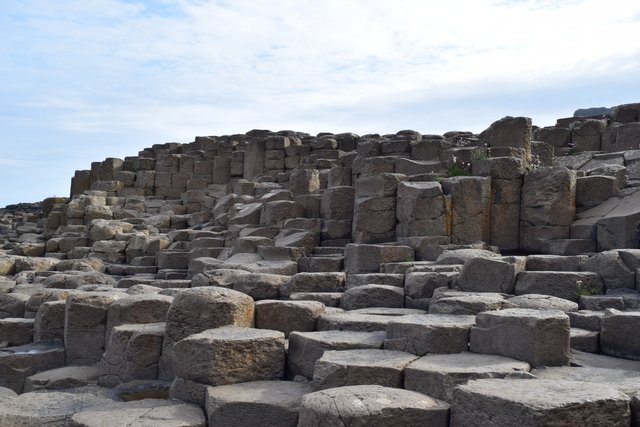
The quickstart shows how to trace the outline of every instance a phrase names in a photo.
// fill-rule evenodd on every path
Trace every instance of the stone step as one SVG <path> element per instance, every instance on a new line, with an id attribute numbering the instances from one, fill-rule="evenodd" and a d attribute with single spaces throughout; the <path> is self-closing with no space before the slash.
<path id="1" fill-rule="evenodd" d="M 33 334 L 35 319 L 13 318 L 4 318 L 0 320 L 0 347 L 9 347 L 26 345 L 33 340 Z"/>
<path id="2" fill-rule="evenodd" d="M 592 331 L 584 329 L 576 328 L 571 327 L 570 332 L 570 344 L 571 348 L 577 350 L 590 353 L 599 353 L 599 345 L 600 333 L 596 331 Z"/>
<path id="3" fill-rule="evenodd" d="M 569 256 L 573 255 L 590 254 L 596 252 L 596 242 L 591 239 L 554 239 L 543 243 L 541 250 L 543 252 L 554 255 L 564 255 Z"/>
<path id="4" fill-rule="evenodd" d="M 94 366 L 68 366 L 40 372 L 29 377 L 25 380 L 24 392 L 44 390 L 54 390 L 80 387 L 91 384 L 95 384 L 98 378 L 99 373 L 99 369 Z"/>
<path id="5" fill-rule="evenodd" d="M 338 255 L 343 256 L 344 254 L 344 247 L 319 246 L 321 247 L 315 247 L 313 250 L 312 254 L 315 255 Z"/>
<path id="6" fill-rule="evenodd" d="M 21 346 L 7 347 L 0 349 L 0 380 L 0 387 L 5 387 L 13 390 L 17 393 L 22 393 L 23 391 L 26 378 L 39 372 L 61 367 L 65 365 L 65 349 L 61 342 L 41 342 Z"/>
<path id="7" fill-rule="evenodd" d="M 344 256 L 333 256 L 335 255 L 328 256 L 322 255 L 324 256 L 319 256 L 303 257 L 298 260 L 298 268 L 300 272 L 339 272 L 343 271 L 344 261 Z"/>

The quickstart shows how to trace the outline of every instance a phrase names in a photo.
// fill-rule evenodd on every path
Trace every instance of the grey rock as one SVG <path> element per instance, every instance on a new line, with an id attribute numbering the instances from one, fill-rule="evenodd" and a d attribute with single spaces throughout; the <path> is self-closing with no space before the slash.
<path id="1" fill-rule="evenodd" d="M 298 426 L 311 427 L 347 426 L 352 427 L 365 425 L 375 427 L 410 427 L 427 425 L 444 427 L 448 425 L 449 411 L 449 405 L 443 402 L 416 392 L 373 385 L 332 388 L 305 395 L 302 399 Z"/>
<path id="2" fill-rule="evenodd" d="M 461 315 L 427 314 L 425 315 L 409 315 L 396 318 L 390 321 L 387 326 L 387 334 L 384 345 L 385 349 L 403 351 L 422 356 L 428 353 L 459 353 L 468 349 L 469 333 L 475 322 L 475 316 Z"/>

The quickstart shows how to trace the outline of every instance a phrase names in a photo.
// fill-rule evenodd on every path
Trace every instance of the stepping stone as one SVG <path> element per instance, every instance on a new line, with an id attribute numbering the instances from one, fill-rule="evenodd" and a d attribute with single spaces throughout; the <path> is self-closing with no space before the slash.
<path id="1" fill-rule="evenodd" d="M 523 426 L 559 425 L 628 426 L 630 422 L 629 397 L 616 389 L 605 385 L 576 381 L 521 379 L 483 379 L 470 382 L 454 389 L 451 407 L 451 426 Z"/>
<path id="2" fill-rule="evenodd" d="M 100 360 L 105 350 L 105 337 L 107 317 L 109 306 L 118 299 L 122 298 L 125 294 L 106 292 L 85 292 L 69 296 L 66 301 L 64 339 L 67 365 L 90 365 Z"/>
<path id="3" fill-rule="evenodd" d="M 325 351 L 320 359 L 316 360 L 313 376 L 313 384 L 316 389 L 322 389 L 353 385 L 375 384 L 388 387 L 403 388 L 403 373 L 406 366 L 418 358 L 414 355 L 406 352 L 377 349 L 356 349 L 354 350 Z"/>
<path id="4" fill-rule="evenodd" d="M 65 365 L 65 349 L 62 343 L 54 342 L 40 342 L 42 343 L 31 344 L 15 347 L 7 347 L 0 350 L 0 387 L 5 387 L 13 390 L 18 393 L 22 393 L 26 378 L 39 372 L 61 367 Z"/>
<path id="5" fill-rule="evenodd" d="M 400 287 L 400 288 L 404 287 L 405 278 L 404 274 L 369 273 L 368 273 L 364 273 L 360 274 L 348 274 L 346 281 L 346 290 L 360 286 L 371 284 L 379 284 Z"/>
<path id="6" fill-rule="evenodd" d="M 318 320 L 317 326 L 317 330 L 322 331 L 332 330 L 345 331 L 358 331 L 362 332 L 385 331 L 388 323 L 394 320 L 396 316 L 377 315 L 365 314 L 350 312 L 332 313 L 322 315 Z"/>
<path id="7" fill-rule="evenodd" d="M 251 381 L 278 379 L 283 376 L 285 359 L 284 336 L 283 332 L 231 326 L 226 326 L 191 335 L 175 344 L 174 349 L 175 354 L 174 365 L 176 376 L 189 380 L 209 385 L 220 385 Z"/>
<path id="8" fill-rule="evenodd" d="M 613 356 L 636 360 L 640 360 L 640 338 L 637 333 L 640 322 L 640 312 L 621 312 L 613 310 L 609 315 L 605 315 L 602 319 L 602 329 L 600 335 L 600 344 L 602 353 Z"/>
<path id="9" fill-rule="evenodd" d="M 330 350 L 371 349 L 381 349 L 384 342 L 385 335 L 384 331 L 368 332 L 340 331 L 318 331 L 314 332 L 292 332 L 289 336 L 289 342 L 287 358 L 287 371 L 290 376 L 302 375 L 310 380 L 313 376 L 314 367 L 317 360 L 321 358 L 325 351 Z"/>
<path id="10" fill-rule="evenodd" d="M 345 291 L 341 300 L 341 307 L 348 310 L 371 307 L 384 307 L 399 308 L 404 307 L 404 290 L 398 287 L 386 285 L 370 284 L 351 288 Z"/>
<path id="11" fill-rule="evenodd" d="M 574 312 L 578 310 L 578 303 L 562 298 L 555 297 L 550 295 L 534 294 L 527 294 L 512 297 L 508 299 L 508 302 L 517 308 L 523 308 L 543 310 L 560 310 L 564 312 Z"/>
<path id="12" fill-rule="evenodd" d="M 529 372 L 530 367 L 528 363 L 505 357 L 492 355 L 485 355 L 466 352 L 457 354 L 437 355 L 427 355 L 413 362 L 405 368 L 405 374 L 404 389 L 413 390 L 447 402 L 451 402 L 455 387 L 466 383 L 471 380 L 494 378 L 503 378 L 515 373 Z"/>
<path id="13" fill-rule="evenodd" d="M 296 292 L 343 292 L 346 278 L 346 274 L 342 272 L 328 272 L 324 273 L 314 272 L 306 272 L 293 275 L 288 282 L 281 287 L 281 296 L 286 297 Z"/>
<path id="14" fill-rule="evenodd" d="M 600 332 L 593 331 L 577 328 L 570 328 L 570 343 L 571 349 L 575 349 L 581 351 L 592 353 L 597 353 L 599 349 Z"/>
<path id="15" fill-rule="evenodd" d="M 159 361 L 162 348 L 163 337 L 165 330 L 165 323 L 151 323 L 147 324 L 125 324 L 113 328 L 107 348 L 100 362 L 95 365 L 101 369 L 98 385 L 112 387 L 121 382 L 127 382 L 133 380 L 152 380 L 157 378 Z"/>
<path id="16" fill-rule="evenodd" d="M 287 338 L 291 332 L 296 331 L 307 332 L 316 330 L 317 319 L 321 316 L 325 309 L 322 303 L 315 301 L 291 301 L 269 300 L 255 302 L 255 318 L 256 328 L 276 330 L 283 332 Z"/>
<path id="17" fill-rule="evenodd" d="M 290 280 L 290 276 L 264 273 L 249 273 L 239 275 L 233 280 L 232 287 L 236 291 L 244 293 L 251 296 L 255 301 L 259 300 L 279 298 L 283 286 Z"/>
<path id="18" fill-rule="evenodd" d="M 153 294 L 141 294 L 139 295 L 131 295 L 116 301 L 109 306 L 107 317 L 107 330 L 106 341 L 108 342 L 112 329 L 117 326 L 125 324 L 145 324 L 165 322 L 168 310 L 174 298 L 165 295 Z"/>
<path id="19" fill-rule="evenodd" d="M 164 336 L 159 378 L 164 379 L 173 379 L 173 347 L 175 343 L 191 335 L 213 328 L 230 325 L 245 327 L 252 327 L 254 323 L 254 301 L 250 296 L 233 290 L 217 287 L 200 287 L 181 291 L 175 295 L 167 313 L 166 324 L 166 331 Z"/>
<path id="20" fill-rule="evenodd" d="M 339 307 L 343 292 L 297 292 L 290 294 L 289 299 L 293 301 L 303 300 L 312 301 L 317 301 L 322 303 L 328 307 Z"/>
<path id="21" fill-rule="evenodd" d="M 68 366 L 59 368 L 53 369 L 38 373 L 27 378 L 25 382 L 24 392 L 44 390 L 54 390 L 74 388 L 96 383 L 100 372 L 98 368 L 94 366 Z"/>
<path id="22" fill-rule="evenodd" d="M 537 310 L 516 308 L 504 310 L 480 313 L 476 317 L 476 325 L 471 329 L 470 340 L 470 350 L 475 353 L 492 354 L 510 357 L 528 362 L 533 366 L 555 366 L 568 364 L 569 360 L 570 335 L 569 318 L 564 312 L 553 310 Z"/>
<path id="23" fill-rule="evenodd" d="M 289 381 L 255 381 L 250 382 L 212 387 L 207 388 L 206 403 L 206 409 L 207 419 L 210 426 L 218 426 L 251 427 L 259 425 L 274 426 L 297 426 L 301 399 L 305 395 L 313 391 L 309 384 Z"/>
<path id="24" fill-rule="evenodd" d="M 484 311 L 497 310 L 508 308 L 513 308 L 512 304 L 502 296 L 486 295 L 464 295 L 460 296 L 455 296 L 440 298 L 432 302 L 429 306 L 429 314 L 436 314 L 469 315 L 474 315 Z"/>
<path id="25" fill-rule="evenodd" d="M 640 361 L 629 360 L 598 354 L 584 352 L 573 349 L 571 351 L 570 360 L 571 366 L 582 367 L 593 367 L 611 369 L 617 369 L 633 371 L 640 371 Z"/>
<path id="26" fill-rule="evenodd" d="M 604 311 L 581 310 L 573 312 L 566 312 L 570 319 L 571 327 L 579 328 L 599 332 L 602 328 L 602 321 L 605 315 Z"/>
<path id="27" fill-rule="evenodd" d="M 449 404 L 413 391 L 385 387 L 374 385 L 364 385 L 333 388 L 308 394 L 302 398 L 298 425 L 308 427 L 353 426 L 390 427 L 414 427 L 423 426 L 444 427 L 448 426 L 449 414 Z"/>
<path id="28" fill-rule="evenodd" d="M 518 274 L 515 287 L 515 295 L 532 294 L 540 294 L 549 295 L 577 302 L 582 294 L 586 293 L 591 294 L 602 294 L 604 290 L 603 283 L 598 273 L 588 272 L 534 271 L 525 271 Z"/>
<path id="29" fill-rule="evenodd" d="M 406 351 L 410 353 L 422 356 L 428 353 L 457 353 L 468 350 L 469 336 L 470 331 L 475 322 L 475 316 L 457 315 L 429 314 L 422 315 L 418 314 L 393 318 L 388 324 L 384 348 L 390 350 Z"/>
<path id="30" fill-rule="evenodd" d="M 33 338 L 33 332 L 35 319 L 14 318 L 5 318 L 0 320 L 0 343 L 3 343 L 3 346 L 18 346 L 25 345 L 31 342 Z"/>
<path id="31" fill-rule="evenodd" d="M 606 368 L 566 366 L 568 367 L 548 367 L 535 369 L 531 372 L 537 379 L 588 382 L 596 384 L 601 384 L 615 388 L 626 394 L 631 395 L 639 392 L 640 372 L 614 368 L 610 369 Z"/>

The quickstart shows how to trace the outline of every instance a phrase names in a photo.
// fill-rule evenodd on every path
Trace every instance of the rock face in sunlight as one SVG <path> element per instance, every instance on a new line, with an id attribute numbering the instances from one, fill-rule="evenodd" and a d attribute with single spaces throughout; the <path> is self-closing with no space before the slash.
<path id="1" fill-rule="evenodd" d="M 193 142 L 156 144 L 124 159 L 111 157 L 73 175 L 70 198 L 49 198 L 40 203 L 12 205 L 0 210 L 0 425 L 99 425 L 107 417 L 113 425 L 232 426 L 425 425 L 627 425 L 640 417 L 639 388 L 632 380 L 640 369 L 640 287 L 640 104 L 584 109 L 550 127 L 538 128 L 526 117 L 502 117 L 478 135 L 457 131 L 438 136 L 405 129 L 389 136 L 253 130 L 244 134 L 196 137 Z"/>

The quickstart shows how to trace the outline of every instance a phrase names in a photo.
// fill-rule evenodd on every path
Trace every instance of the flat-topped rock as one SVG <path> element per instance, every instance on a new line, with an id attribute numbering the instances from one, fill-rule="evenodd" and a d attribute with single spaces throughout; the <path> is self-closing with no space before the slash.
<path id="1" fill-rule="evenodd" d="M 315 331 L 317 320 L 321 316 L 325 309 L 324 304 L 316 301 L 292 301 L 270 300 L 263 300 L 255 303 L 256 327 L 262 329 L 269 329 L 281 331 L 287 336 L 294 331 Z"/>
<path id="2" fill-rule="evenodd" d="M 323 390 L 305 395 L 302 399 L 298 425 L 311 427 L 348 426 L 364 425 L 378 427 L 388 427 L 447 426 L 449 417 L 449 404 L 416 392 L 373 385 L 341 387 Z"/>
<path id="3" fill-rule="evenodd" d="M 349 288 L 343 294 L 341 301 L 341 307 L 347 310 L 351 310 L 369 307 L 404 307 L 404 293 L 403 289 L 395 286 L 372 284 Z"/>
<path id="4" fill-rule="evenodd" d="M 277 426 L 297 426 L 300 403 L 303 396 L 314 391 L 309 384 L 289 381 L 255 381 L 250 382 L 212 387 L 207 388 L 206 405 L 207 420 L 210 426 L 254 426 L 258 425 Z"/>
<path id="5" fill-rule="evenodd" d="M 629 397 L 616 389 L 602 384 L 574 381 L 521 379 L 517 380 L 503 379 L 483 379 L 470 382 L 455 389 L 451 406 L 451 426 L 508 426 L 573 425 L 584 423 L 591 425 L 628 426 L 630 422 Z"/>
<path id="6" fill-rule="evenodd" d="M 503 378 L 510 375 L 529 371 L 531 367 L 528 363 L 501 356 L 464 352 L 456 354 L 438 355 L 434 354 L 424 356 L 408 365 L 405 369 L 404 389 L 416 391 L 444 401 L 452 402 L 454 388 L 471 380 L 493 378 Z"/>
<path id="7" fill-rule="evenodd" d="M 284 349 L 284 336 L 283 332 L 232 326 L 227 326 L 207 330 L 180 340 L 174 347 L 174 368 L 176 376 L 188 380 L 209 385 L 220 385 L 251 381 L 277 379 L 282 377 L 284 373 L 285 354 Z"/>
<path id="8" fill-rule="evenodd" d="M 323 389 L 344 386 L 354 385 L 375 384 L 383 386 L 401 388 L 403 387 L 403 371 L 408 364 L 417 359 L 417 356 L 406 352 L 377 349 L 351 349 L 353 350 L 325 351 L 320 359 L 316 360 L 313 376 L 313 384 L 316 389 Z"/>
<path id="9" fill-rule="evenodd" d="M 57 342 L 39 342 L 16 347 L 7 347 L 0 350 L 0 387 L 5 387 L 13 390 L 18 393 L 22 393 L 26 378 L 38 372 L 60 367 L 65 366 L 65 350 L 62 344 Z"/>
<path id="10" fill-rule="evenodd" d="M 387 325 L 387 334 L 384 345 L 385 349 L 403 351 L 422 356 L 428 353 L 459 353 L 468 349 L 469 335 L 471 329 L 475 322 L 475 316 L 461 315 L 429 314 L 418 314 L 393 318 Z"/>
<path id="11" fill-rule="evenodd" d="M 638 392 L 638 386 L 640 379 L 640 372 L 628 370 L 611 368 L 583 367 L 566 366 L 568 367 L 548 367 L 535 369 L 531 372 L 537 379 L 571 381 L 588 382 L 612 387 L 630 395 Z"/>
<path id="12" fill-rule="evenodd" d="M 290 334 L 287 358 L 287 371 L 290 376 L 301 375 L 306 377 L 312 380 L 314 367 L 317 360 L 321 358 L 325 351 L 330 350 L 371 349 L 379 349 L 383 346 L 385 335 L 385 331 L 367 332 L 345 331 L 338 331 L 330 330 L 328 331 L 304 332 L 294 332 Z"/>
<path id="13" fill-rule="evenodd" d="M 569 318 L 564 312 L 552 310 L 537 310 L 518 308 L 479 313 L 476 317 L 476 325 L 471 329 L 470 340 L 470 350 L 477 353 L 502 355 L 525 361 L 534 366 L 552 366 L 568 364 L 569 358 L 570 334 Z"/>
<path id="14" fill-rule="evenodd" d="M 484 311 L 497 310 L 508 308 L 512 308 L 516 305 L 511 304 L 509 300 L 500 295 L 490 294 L 488 295 L 463 295 L 440 298 L 432 302 L 429 306 L 429 314 L 436 314 L 469 315 L 474 315 Z"/>
<path id="15" fill-rule="evenodd" d="M 351 312 L 340 312 L 336 313 L 330 313 L 322 315 L 318 320 L 317 326 L 317 330 L 321 331 L 325 331 L 329 330 L 370 332 L 375 331 L 382 331 L 386 330 L 387 324 L 393 320 L 395 316 L 391 316 L 367 314 L 363 314 Z"/>
<path id="16" fill-rule="evenodd" d="M 637 328 L 640 324 L 640 312 L 618 312 L 613 309 L 611 314 L 605 315 L 602 319 L 602 328 L 600 332 L 600 339 L 601 349 L 604 354 L 636 360 L 640 360 L 640 338 L 636 335 Z"/>
<path id="17" fill-rule="evenodd" d="M 563 272 L 525 271 L 518 274 L 516 281 L 515 290 L 515 295 L 534 294 L 541 294 L 553 296 L 576 302 L 578 301 L 580 296 L 584 294 L 602 294 L 604 290 L 601 278 L 597 273 L 589 272 Z"/>
<path id="18" fill-rule="evenodd" d="M 94 366 L 67 366 L 37 373 L 27 378 L 25 382 L 24 391 L 26 392 L 42 390 L 56 390 L 74 388 L 85 386 L 91 384 L 95 384 L 99 376 L 100 372 L 98 368 Z"/>
<path id="19" fill-rule="evenodd" d="M 525 294 L 508 298 L 508 302 L 517 308 L 522 308 L 544 310 L 559 310 L 565 312 L 574 312 L 578 310 L 578 304 L 572 301 L 562 298 L 555 297 L 550 295 L 534 294 Z"/>

